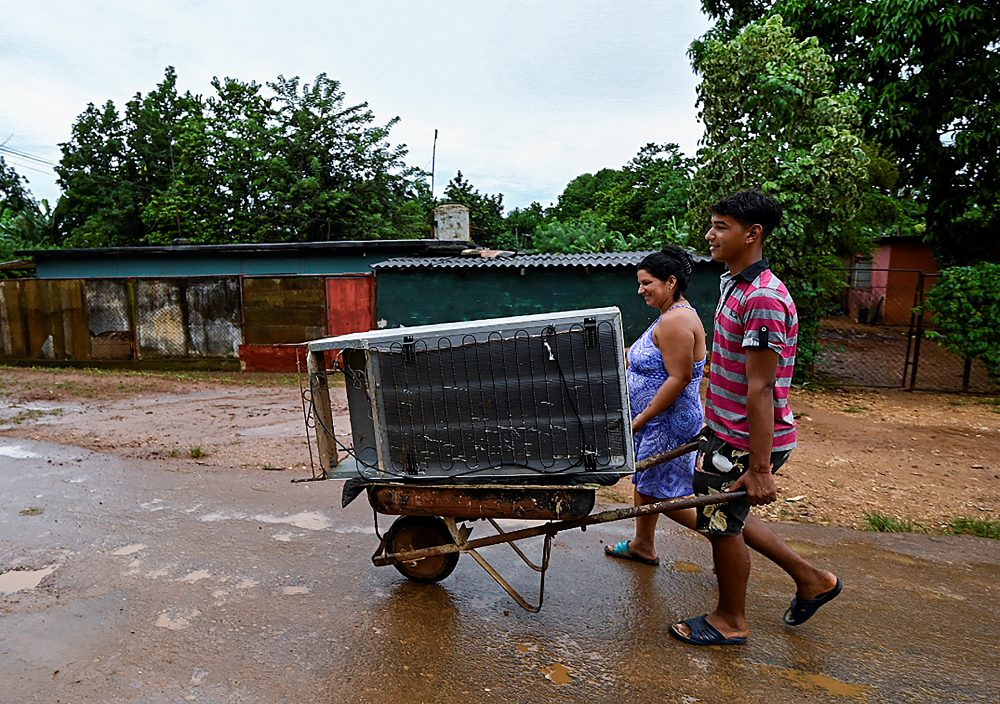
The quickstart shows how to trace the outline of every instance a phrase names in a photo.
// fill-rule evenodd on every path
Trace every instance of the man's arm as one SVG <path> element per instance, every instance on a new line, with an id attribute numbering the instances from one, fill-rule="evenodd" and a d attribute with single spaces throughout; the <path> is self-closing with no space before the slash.
<path id="1" fill-rule="evenodd" d="M 778 354 L 769 348 L 746 348 L 748 388 L 747 395 L 750 441 L 750 469 L 730 489 L 746 489 L 751 505 L 769 504 L 777 498 L 777 488 L 771 470 L 770 459 L 773 445 L 774 425 L 774 405 L 773 392 L 777 370 Z"/>

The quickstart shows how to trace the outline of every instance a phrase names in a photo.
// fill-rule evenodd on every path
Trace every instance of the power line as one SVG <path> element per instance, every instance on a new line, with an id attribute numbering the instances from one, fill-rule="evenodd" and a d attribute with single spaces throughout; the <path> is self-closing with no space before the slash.
<path id="1" fill-rule="evenodd" d="M 0 152 L 8 153 L 13 156 L 19 157 L 33 161 L 48 166 L 54 167 L 58 165 L 53 162 L 46 160 L 23 151 L 6 146 L 6 144 L 0 144 Z"/>
<path id="2" fill-rule="evenodd" d="M 26 164 L 19 163 L 15 161 L 10 162 L 19 169 L 31 171 L 48 176 L 52 176 L 53 172 L 50 170 L 45 170 Z"/>

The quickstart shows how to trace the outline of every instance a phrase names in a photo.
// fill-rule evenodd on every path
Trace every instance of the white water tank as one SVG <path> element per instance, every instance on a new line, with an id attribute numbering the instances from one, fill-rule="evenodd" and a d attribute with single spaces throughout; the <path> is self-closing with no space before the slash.
<path id="1" fill-rule="evenodd" d="M 470 241 L 470 220 L 468 207 L 455 203 L 448 203 L 435 207 L 434 212 L 434 238 L 439 240 L 454 241 Z"/>

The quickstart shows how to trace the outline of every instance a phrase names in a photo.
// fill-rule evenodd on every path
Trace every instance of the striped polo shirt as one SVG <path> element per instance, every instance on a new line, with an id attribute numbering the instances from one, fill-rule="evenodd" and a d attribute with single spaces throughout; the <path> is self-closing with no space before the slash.
<path id="1" fill-rule="evenodd" d="M 768 347 L 779 355 L 773 392 L 774 406 L 774 436 L 772 451 L 791 450 L 796 444 L 796 426 L 788 400 L 797 349 L 798 321 L 795 304 L 782 281 L 770 269 L 764 258 L 735 276 L 727 272 L 722 275 L 720 287 L 720 301 L 716 309 L 710 371 L 705 411 L 707 425 L 722 439 L 734 447 L 750 450 L 747 392 L 746 348 Z"/>

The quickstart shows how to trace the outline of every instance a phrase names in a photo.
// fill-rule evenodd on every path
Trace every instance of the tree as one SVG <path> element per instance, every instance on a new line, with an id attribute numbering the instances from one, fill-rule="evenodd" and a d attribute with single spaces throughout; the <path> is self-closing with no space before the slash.
<path id="1" fill-rule="evenodd" d="M 929 337 L 937 338 L 949 350 L 967 360 L 982 359 L 994 383 L 1000 384 L 1000 327 L 996 322 L 1000 317 L 1000 264 L 982 262 L 974 266 L 948 268 L 943 271 L 941 280 L 931 289 L 924 307 L 933 313 L 934 331 L 927 333 Z"/>
<path id="2" fill-rule="evenodd" d="M 609 230 L 606 224 L 591 217 L 586 216 L 565 222 L 552 220 L 540 226 L 535 232 L 533 238 L 533 246 L 539 253 L 578 253 L 620 251 L 627 249 L 625 237 L 619 232 Z"/>
<path id="3" fill-rule="evenodd" d="M 704 45 L 699 64 L 703 78 L 697 93 L 705 134 L 698 156 L 699 167 L 692 186 L 692 202 L 700 206 L 688 215 L 693 246 L 703 248 L 708 213 L 704 210 L 722 197 L 747 188 L 760 188 L 781 202 L 785 215 L 783 225 L 768 238 L 767 251 L 773 267 L 786 283 L 797 302 L 800 316 L 800 355 L 803 371 L 808 371 L 814 357 L 822 302 L 832 297 L 841 284 L 833 270 L 840 265 L 839 258 L 864 250 L 867 245 L 854 223 L 868 185 L 868 162 L 859 133 L 859 121 L 853 94 L 834 92 L 832 61 L 813 38 L 799 42 L 777 17 L 749 25 L 740 35 L 729 41 L 710 40 Z"/>
<path id="4" fill-rule="evenodd" d="M 825 0 L 703 0 L 703 8 L 717 23 L 705 38 L 691 47 L 696 67 L 701 65 L 709 42 L 732 38 L 750 22 L 779 14 L 800 38 L 815 36 L 833 59 L 836 87 L 859 92 L 858 107 L 866 139 L 898 163 L 901 193 L 919 204 L 910 210 L 945 259 L 969 261 L 984 257 L 1000 259 L 1000 243 L 994 238 L 982 238 L 979 233 L 1000 227 L 1000 83 L 1000 25 L 996 20 L 1000 8 L 995 0 L 965 0 L 943 4 L 940 0 L 848 0 L 842 3 Z"/>
<path id="5" fill-rule="evenodd" d="M 99 110 L 91 104 L 75 122 L 71 140 L 62 146 L 64 155 L 57 171 L 66 194 L 60 204 L 66 244 L 77 246 L 165 244 L 180 236 L 197 243 L 269 242 L 424 237 L 429 229 L 432 202 L 421 171 L 405 164 L 406 147 L 389 143 L 388 136 L 398 117 L 378 126 L 366 103 L 349 106 L 338 82 L 321 73 L 310 85 L 282 77 L 266 85 L 229 78 L 212 80 L 214 94 L 206 98 L 176 92 L 177 74 L 168 66 L 162 83 L 145 97 L 137 93 L 121 117 L 111 101 Z"/>
<path id="6" fill-rule="evenodd" d="M 469 208 L 471 234 L 472 240 L 483 246 L 504 249 L 516 249 L 517 244 L 504 222 L 503 207 L 503 194 L 482 194 L 458 171 L 456 176 L 447 184 L 444 191 L 442 201 L 462 204 Z"/>
<path id="7" fill-rule="evenodd" d="M 608 189 L 596 194 L 594 213 L 612 229 L 635 235 L 670 231 L 672 222 L 683 218 L 687 209 L 694 160 L 684 156 L 677 145 L 648 143 L 627 163 Z"/>
<path id="8" fill-rule="evenodd" d="M 27 180 L 19 174 L 0 155 L 0 262 L 12 260 L 17 250 L 48 248 L 54 244 L 54 224 L 53 214 L 47 201 L 36 202 L 28 187 Z"/>
<path id="9" fill-rule="evenodd" d="M 594 211 L 600 195 L 613 189 L 622 177 L 622 171 L 605 167 L 594 174 L 586 173 L 578 176 L 569 182 L 551 210 L 550 216 L 562 221 L 566 222 L 579 218 L 588 212 Z"/>
<path id="10" fill-rule="evenodd" d="M 0 210 L 4 211 L 21 212 L 34 206 L 35 201 L 29 190 L 27 180 L 6 163 L 4 157 L 0 154 Z"/>
<path id="11" fill-rule="evenodd" d="M 517 249 L 533 248 L 533 236 L 537 229 L 552 219 L 539 202 L 535 201 L 524 208 L 515 208 L 505 216 L 505 226 Z"/>

